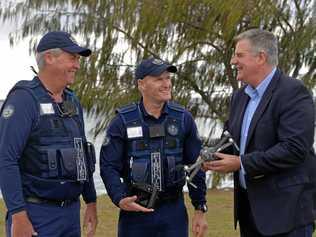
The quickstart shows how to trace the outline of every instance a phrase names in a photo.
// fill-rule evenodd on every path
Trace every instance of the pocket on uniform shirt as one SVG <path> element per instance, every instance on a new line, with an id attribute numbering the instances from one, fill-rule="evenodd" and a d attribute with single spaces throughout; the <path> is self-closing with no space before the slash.
<path id="1" fill-rule="evenodd" d="M 63 148 L 58 150 L 60 153 L 61 160 L 63 165 L 62 166 L 62 176 L 72 176 L 76 175 L 77 166 L 76 165 L 76 152 L 74 148 Z"/>
<path id="2" fill-rule="evenodd" d="M 167 167 L 165 170 L 165 183 L 167 187 L 171 187 L 177 184 L 181 185 L 185 180 L 185 175 L 184 170 L 182 166 L 181 159 L 180 161 L 175 158 L 177 157 L 171 156 L 167 156 L 167 161 L 166 159 Z"/>
<path id="3" fill-rule="evenodd" d="M 136 183 L 150 183 L 149 180 L 149 160 L 147 159 L 134 159 L 132 166 L 131 173 L 132 171 L 132 181 Z"/>

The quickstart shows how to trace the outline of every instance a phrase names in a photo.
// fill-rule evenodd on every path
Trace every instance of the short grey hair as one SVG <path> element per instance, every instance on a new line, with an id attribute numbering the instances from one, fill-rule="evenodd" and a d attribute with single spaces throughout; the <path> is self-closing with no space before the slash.
<path id="1" fill-rule="evenodd" d="M 45 53 L 49 52 L 57 56 L 63 52 L 63 50 L 59 48 L 52 48 L 54 49 L 50 49 L 40 52 L 36 53 L 36 59 L 37 65 L 39 70 L 43 69 L 45 65 L 45 62 L 44 57 Z"/>
<path id="2" fill-rule="evenodd" d="M 267 60 L 270 65 L 277 66 L 278 64 L 278 41 L 276 37 L 270 32 L 265 30 L 259 29 L 250 29 L 240 34 L 234 38 L 235 43 L 236 43 L 241 40 L 248 40 L 250 43 L 252 47 L 253 52 L 255 53 L 259 53 L 260 51 L 264 51 L 268 56 Z"/>

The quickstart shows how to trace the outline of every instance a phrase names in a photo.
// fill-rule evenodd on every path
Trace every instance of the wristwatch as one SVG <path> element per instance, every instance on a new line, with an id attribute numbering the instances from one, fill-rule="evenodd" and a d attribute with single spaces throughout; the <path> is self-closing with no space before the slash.
<path id="1" fill-rule="evenodd" d="M 195 210 L 199 210 L 203 212 L 204 213 L 206 213 L 208 210 L 208 208 L 206 204 L 200 204 L 196 206 L 195 205 Z"/>

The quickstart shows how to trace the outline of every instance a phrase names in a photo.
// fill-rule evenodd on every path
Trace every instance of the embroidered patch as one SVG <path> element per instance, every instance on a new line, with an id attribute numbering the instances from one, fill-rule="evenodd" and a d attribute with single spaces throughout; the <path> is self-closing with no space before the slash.
<path id="1" fill-rule="evenodd" d="M 174 124 L 169 124 L 167 128 L 168 133 L 173 136 L 174 136 L 178 135 L 179 131 L 178 127 Z"/>
<path id="2" fill-rule="evenodd" d="M 12 105 L 6 105 L 4 109 L 3 108 L 2 117 L 6 119 L 10 117 L 14 114 L 14 106 Z"/>
<path id="3" fill-rule="evenodd" d="M 152 62 L 153 64 L 158 65 L 162 65 L 163 63 L 163 61 L 159 59 L 154 59 Z"/>

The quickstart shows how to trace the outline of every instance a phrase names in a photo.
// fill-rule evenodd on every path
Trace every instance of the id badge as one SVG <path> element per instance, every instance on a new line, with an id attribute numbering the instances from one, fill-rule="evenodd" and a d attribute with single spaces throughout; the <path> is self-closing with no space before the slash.
<path id="1" fill-rule="evenodd" d="M 43 115 L 51 114 L 55 114 L 54 107 L 53 109 L 53 104 L 51 103 L 41 103 L 40 106 L 40 114 Z"/>
<path id="2" fill-rule="evenodd" d="M 143 137 L 143 131 L 141 126 L 136 126 L 138 127 L 128 127 L 127 130 L 127 137 L 130 138 L 134 138 Z"/>

